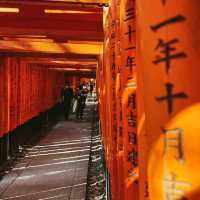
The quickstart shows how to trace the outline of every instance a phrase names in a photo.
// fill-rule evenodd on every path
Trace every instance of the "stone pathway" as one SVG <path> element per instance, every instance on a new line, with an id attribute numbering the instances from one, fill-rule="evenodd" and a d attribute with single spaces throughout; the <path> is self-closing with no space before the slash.
<path id="1" fill-rule="evenodd" d="M 48 133 L 38 144 L 27 149 L 27 153 L 3 178 L 0 182 L 0 200 L 75 200 L 84 200 L 86 195 L 86 190 L 89 155 L 90 155 L 91 135 L 91 122 L 94 104 L 90 103 L 86 108 L 85 112 L 84 121 L 76 121 L 72 119 L 69 121 L 61 121 L 54 126 Z"/>

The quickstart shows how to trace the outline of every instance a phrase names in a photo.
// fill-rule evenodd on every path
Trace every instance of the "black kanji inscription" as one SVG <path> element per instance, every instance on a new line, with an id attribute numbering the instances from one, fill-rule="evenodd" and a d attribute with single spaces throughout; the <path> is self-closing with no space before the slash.
<path id="1" fill-rule="evenodd" d="M 150 26 L 151 30 L 155 32 L 161 29 L 162 28 L 172 24 L 179 23 L 185 21 L 186 18 L 185 17 L 181 15 L 176 15 L 178 16 L 172 17 L 157 24 L 152 26 Z"/>
<path id="2" fill-rule="evenodd" d="M 128 25 L 128 32 L 125 33 L 125 35 L 128 35 L 129 41 L 130 43 L 132 40 L 132 36 L 134 32 L 135 34 L 135 30 L 131 28 L 133 27 L 130 25 Z"/>
<path id="3" fill-rule="evenodd" d="M 166 72 L 168 73 L 169 69 L 170 69 L 172 60 L 177 59 L 187 58 L 186 57 L 187 55 L 183 52 L 174 53 L 174 51 L 177 49 L 173 46 L 180 41 L 177 40 L 179 39 L 174 39 L 167 42 L 166 42 L 161 39 L 159 39 L 158 44 L 155 49 L 156 50 L 160 49 L 160 53 L 164 55 L 163 56 L 157 55 L 155 60 L 152 62 L 156 65 L 161 64 L 159 63 L 164 63 L 166 68 Z"/>
<path id="4" fill-rule="evenodd" d="M 167 129 L 163 128 L 161 129 L 164 135 L 164 154 L 166 154 L 170 149 L 175 150 L 175 153 L 173 153 L 175 158 L 176 159 L 181 162 L 183 162 L 184 158 L 183 147 L 183 130 L 181 128 Z"/>
<path id="5" fill-rule="evenodd" d="M 126 10 L 126 16 L 124 20 L 125 22 L 130 20 L 135 19 L 135 9 L 134 8 L 130 8 Z"/>
<path id="6" fill-rule="evenodd" d="M 156 99 L 155 97 L 156 101 L 160 102 L 165 101 L 167 101 L 168 110 L 168 114 L 171 114 L 173 111 L 173 102 L 175 99 L 179 99 L 179 100 L 188 98 L 188 95 L 186 93 L 182 92 L 177 93 L 173 93 L 173 89 L 174 85 L 171 83 L 167 83 L 165 84 L 166 90 L 167 95 L 165 96 L 156 97 Z"/>

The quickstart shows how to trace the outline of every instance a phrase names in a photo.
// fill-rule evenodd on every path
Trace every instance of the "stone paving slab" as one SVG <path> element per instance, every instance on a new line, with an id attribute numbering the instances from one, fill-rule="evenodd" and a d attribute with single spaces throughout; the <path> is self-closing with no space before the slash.
<path id="1" fill-rule="evenodd" d="M 29 148 L 25 157 L 6 175 L 3 178 L 0 182 L 0 200 L 51 200 L 49 199 L 58 200 L 78 200 L 85 199 L 88 164 L 90 152 L 91 136 L 91 123 L 86 120 L 79 122 L 71 120 L 69 121 L 60 121 L 57 125 L 53 127 L 51 131 L 34 146 Z M 88 112 L 91 112 L 90 108 L 87 108 Z M 90 114 L 86 116 L 89 117 Z"/>

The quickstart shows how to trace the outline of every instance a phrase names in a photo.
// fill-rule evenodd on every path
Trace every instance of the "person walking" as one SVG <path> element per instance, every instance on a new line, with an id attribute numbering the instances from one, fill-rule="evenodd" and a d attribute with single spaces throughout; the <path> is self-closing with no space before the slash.
<path id="1" fill-rule="evenodd" d="M 77 91 L 76 97 L 77 99 L 77 103 L 76 118 L 77 120 L 81 119 L 82 121 L 83 117 L 83 112 L 85 107 L 86 97 L 87 99 L 87 94 L 86 90 L 83 85 L 80 85 Z"/>
<path id="2" fill-rule="evenodd" d="M 93 83 L 90 83 L 90 94 L 92 97 L 93 90 L 94 88 Z"/>
<path id="3" fill-rule="evenodd" d="M 73 95 L 73 90 L 68 83 L 62 90 L 61 92 L 61 96 L 64 109 L 64 111 L 65 119 L 68 120 L 70 111 L 71 110 L 71 106 Z"/>

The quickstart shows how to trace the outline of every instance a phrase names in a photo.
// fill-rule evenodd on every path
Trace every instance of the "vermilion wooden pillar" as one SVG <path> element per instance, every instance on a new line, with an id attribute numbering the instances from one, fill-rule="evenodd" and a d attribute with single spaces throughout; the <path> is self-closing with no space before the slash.
<path id="1" fill-rule="evenodd" d="M 200 96 L 199 87 L 200 83 L 199 74 L 199 60 L 200 50 L 199 41 L 200 35 L 198 26 L 199 22 L 200 14 L 199 10 L 200 4 L 199 0 L 187 1 L 154 0 L 154 1 L 139 0 L 137 3 L 137 12 L 138 26 L 140 37 L 139 46 L 140 44 L 140 57 L 142 70 L 137 70 L 142 75 L 144 82 L 144 106 L 146 117 L 146 127 L 148 154 L 148 171 L 149 199 L 156 200 L 165 200 L 184 199 L 197 200 L 200 196 L 200 176 L 199 172 L 200 162 L 200 155 L 199 137 L 200 127 L 199 123 L 200 111 Z"/>
<path id="2" fill-rule="evenodd" d="M 9 131 L 9 107 L 8 90 L 8 86 L 9 74 L 9 70 L 7 66 L 6 65 L 6 60 L 5 58 L 1 58 L 0 71 L 0 84 L 1 82 L 0 89 L 1 87 L 0 92 L 0 114 L 1 118 L 0 127 L 0 137 L 2 136 Z"/>
<path id="3" fill-rule="evenodd" d="M 117 149 L 116 153 L 117 167 L 117 180 L 116 184 L 117 188 L 117 199 L 119 200 L 124 198 L 125 191 L 124 170 L 124 145 L 123 136 L 124 138 L 123 131 L 123 116 L 122 109 L 123 111 L 122 104 L 123 86 L 122 82 L 123 76 L 122 71 L 123 67 L 122 64 L 121 37 L 121 32 L 120 34 L 121 28 L 121 11 L 120 7 L 122 2 L 121 0 L 116 0 L 115 3 L 115 11 L 114 9 L 115 15 L 114 13 L 115 17 L 114 23 L 115 29 L 114 36 L 115 34 L 115 54 L 111 55 L 114 57 L 115 61 L 115 80 L 116 106 L 116 110 L 117 140 Z"/>
<path id="4" fill-rule="evenodd" d="M 146 116 L 144 106 L 144 80 L 145 82 L 143 75 L 143 65 L 141 57 L 141 49 L 140 42 L 142 38 L 140 38 L 140 31 L 138 27 L 140 24 L 137 19 L 138 15 L 137 14 L 136 23 L 136 31 L 137 29 L 136 36 L 136 44 L 137 48 L 136 55 L 136 61 L 137 65 L 136 69 L 137 77 L 137 97 L 136 95 L 137 103 L 137 118 L 138 122 L 137 126 L 138 126 L 137 130 L 138 142 L 138 149 L 139 155 L 138 153 L 139 171 L 139 199 L 142 200 L 148 200 L 149 198 L 149 193 L 147 173 L 147 154 L 148 150 L 147 141 L 147 134 L 145 124 Z"/>
<path id="5" fill-rule="evenodd" d="M 137 111 L 136 98 L 137 93 L 136 78 L 136 19 L 135 4 L 135 0 L 130 1 L 126 0 L 121 2 L 120 9 L 120 27 L 121 57 L 121 71 L 122 93 L 122 108 L 123 124 L 122 128 L 123 140 L 123 168 L 124 174 L 123 178 L 124 186 L 124 192 L 123 199 L 126 200 L 132 199 L 136 200 L 139 198 L 138 193 L 138 154 L 137 123 L 137 116 L 136 109 Z"/>
<path id="6" fill-rule="evenodd" d="M 108 105 L 108 109 L 106 118 L 109 120 L 105 123 L 107 123 L 108 131 L 108 136 L 109 138 L 108 143 L 109 157 L 108 155 L 109 161 L 108 160 L 109 166 L 109 171 L 111 180 L 111 184 L 112 198 L 117 200 L 118 198 L 118 194 L 117 185 L 118 181 L 117 170 L 117 123 L 116 110 L 117 106 L 116 91 L 116 82 L 115 84 L 116 78 L 116 39 L 116 2 L 112 1 L 109 8 L 107 18 L 107 26 L 105 26 L 106 35 L 105 40 L 105 47 L 104 58 L 106 62 L 104 67 L 106 67 L 105 72 L 107 86 L 106 84 L 106 94 L 108 101 L 107 100 Z"/>
<path id="7" fill-rule="evenodd" d="M 128 200 L 132 198 L 133 199 L 137 200 L 138 198 L 138 178 L 139 174 L 138 167 L 138 149 L 137 145 L 138 141 L 137 134 L 137 129 L 136 102 L 136 82 L 134 78 L 133 78 L 126 82 L 127 83 L 124 89 L 122 97 L 122 103 L 123 125 L 123 143 L 124 147 L 123 152 L 123 162 L 124 168 L 123 166 L 124 174 L 123 178 L 124 184 L 124 192 L 123 199 Z"/>
<path id="8" fill-rule="evenodd" d="M 14 130 L 18 126 L 24 123 L 34 117 L 38 115 L 38 113 L 43 112 L 47 110 L 57 104 L 60 98 L 60 92 L 64 81 L 64 77 L 63 73 L 58 72 L 49 70 L 48 68 L 44 66 L 42 67 L 35 64 L 31 64 L 27 63 L 21 59 L 17 58 L 6 57 L 1 59 L 1 65 L 0 76 L 2 85 L 0 86 L 1 90 L 0 91 L 1 95 L 0 100 L 0 114 L 1 118 L 0 129 L 0 134 L 6 134 Z M 47 98 L 42 98 L 45 96 Z"/>

